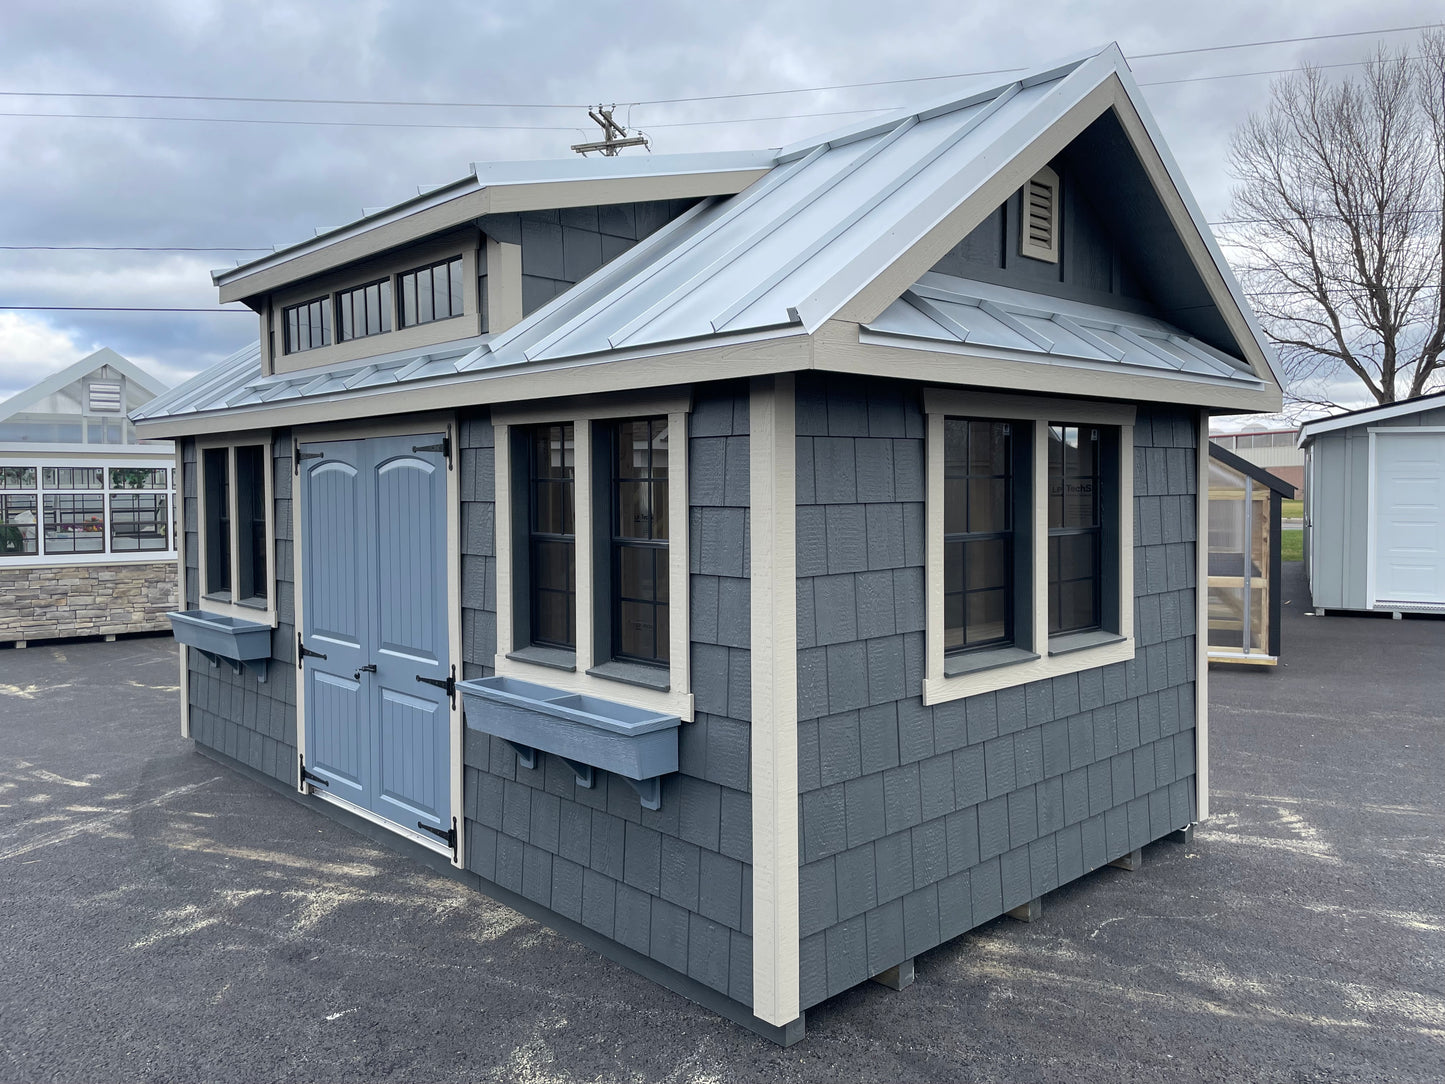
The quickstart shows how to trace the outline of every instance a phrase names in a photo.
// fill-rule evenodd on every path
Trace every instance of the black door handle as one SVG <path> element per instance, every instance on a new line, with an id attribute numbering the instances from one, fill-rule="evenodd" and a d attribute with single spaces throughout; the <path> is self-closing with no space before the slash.
<path id="1" fill-rule="evenodd" d="M 378 671 L 375 662 L 361 666 L 354 674 L 354 680 L 360 680 L 361 673 L 365 672 L 374 674 Z"/>

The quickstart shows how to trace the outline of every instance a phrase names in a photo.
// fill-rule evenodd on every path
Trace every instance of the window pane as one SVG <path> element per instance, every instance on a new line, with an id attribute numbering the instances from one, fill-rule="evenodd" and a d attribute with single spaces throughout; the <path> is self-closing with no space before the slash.
<path id="1" fill-rule="evenodd" d="M 643 603 L 623 602 L 621 606 L 621 619 L 619 633 L 619 655 L 645 661 L 667 662 L 668 646 L 664 629 L 659 626 L 659 616 L 665 622 L 666 608 Z"/>
<path id="2" fill-rule="evenodd" d="M 1003 589 L 971 593 L 967 596 L 966 615 L 966 640 L 970 645 L 1001 641 L 1006 636 L 1007 594 Z"/>
<path id="3" fill-rule="evenodd" d="M 236 477 L 238 522 L 236 526 L 238 551 L 240 560 L 240 581 L 237 588 L 237 599 L 266 599 L 268 592 L 268 573 L 265 492 L 265 449 L 257 445 L 236 448 Z"/>
<path id="4" fill-rule="evenodd" d="M 432 269 L 428 268 L 420 272 L 417 276 L 417 317 L 418 323 L 431 322 L 436 318 L 434 304 L 434 290 Z"/>
<path id="5" fill-rule="evenodd" d="M 169 518 L 167 513 L 168 499 L 165 494 L 146 493 L 142 494 L 113 494 L 110 501 L 111 531 L 111 547 L 113 552 L 168 549 Z"/>
<path id="6" fill-rule="evenodd" d="M 531 431 L 529 465 L 531 500 L 530 520 L 532 568 L 529 587 L 533 642 L 570 648 L 575 646 L 575 583 L 574 466 L 575 445 L 573 425 L 538 426 Z"/>
<path id="7" fill-rule="evenodd" d="M 1012 642 L 1012 596 L 1014 589 L 1014 542 L 1012 532 L 1013 470 L 1012 423 L 982 419 L 945 419 L 944 545 L 945 559 L 945 650 L 955 650 Z"/>
<path id="8" fill-rule="evenodd" d="M 659 592 L 659 578 L 657 574 L 656 551 L 648 548 L 629 547 L 619 550 L 619 586 L 622 598 L 656 600 L 663 597 Z"/>
<path id="9" fill-rule="evenodd" d="M 970 533 L 1003 531 L 1008 528 L 1007 515 L 1007 483 L 1003 480 L 973 478 L 968 481 L 969 506 L 968 526 Z"/>
<path id="10" fill-rule="evenodd" d="M 202 470 L 204 489 L 204 510 L 206 530 L 205 593 L 210 594 L 225 594 L 231 591 L 230 572 L 229 451 L 223 448 L 203 450 Z"/>
<path id="11" fill-rule="evenodd" d="M 1010 560 L 1009 543 L 1002 539 L 969 540 L 965 544 L 966 552 L 964 557 L 966 590 L 973 591 L 988 588 L 1004 588 L 1008 586 Z"/>
<path id="12" fill-rule="evenodd" d="M 110 468 L 110 488 L 127 490 L 150 489 L 164 489 L 167 485 L 167 470 L 163 468 L 148 469 L 144 468 Z"/>
<path id="13" fill-rule="evenodd" d="M 0 557 L 32 556 L 37 554 L 36 496 L 32 494 L 12 494 L 0 495 Z M 33 468 L 24 468 L 31 471 L 33 485 Z"/>
<path id="14" fill-rule="evenodd" d="M 36 489 L 36 469 L 32 467 L 0 467 L 0 490 L 29 489 Z"/>
<path id="15" fill-rule="evenodd" d="M 448 271 L 450 302 L 448 315 L 453 316 L 462 314 L 463 310 L 462 283 L 462 260 L 458 258 L 451 261 L 448 265 Z"/>
<path id="16" fill-rule="evenodd" d="M 964 478 L 946 478 L 944 483 L 945 495 L 945 534 L 949 535 L 966 533 L 968 528 L 967 507 L 968 479 Z"/>
<path id="17" fill-rule="evenodd" d="M 410 273 L 401 277 L 402 299 L 402 323 L 403 327 L 416 325 L 417 321 L 417 273 Z"/>
<path id="18" fill-rule="evenodd" d="M 392 328 L 392 314 L 393 310 L 391 281 L 389 279 L 380 283 L 378 287 L 379 301 L 379 318 L 378 327 L 383 332 L 390 332 Z"/>
<path id="19" fill-rule="evenodd" d="M 44 496 L 45 553 L 52 554 L 105 552 L 104 516 L 104 499 L 102 495 L 57 494 Z"/>

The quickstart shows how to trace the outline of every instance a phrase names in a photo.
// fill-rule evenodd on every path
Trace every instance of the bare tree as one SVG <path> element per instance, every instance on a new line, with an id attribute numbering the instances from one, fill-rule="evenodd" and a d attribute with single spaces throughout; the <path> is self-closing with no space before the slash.
<path id="1" fill-rule="evenodd" d="M 1267 108 L 1249 118 L 1233 136 L 1229 161 L 1236 180 L 1229 233 L 1224 234 L 1246 292 L 1283 364 L 1287 398 L 1296 404 L 1335 406 L 1349 397 L 1352 373 L 1379 404 L 1418 395 L 1445 381 L 1445 198 L 1445 31 L 1423 33 L 1414 55 L 1378 51 L 1358 77 L 1332 80 L 1313 67 L 1275 82 Z"/>

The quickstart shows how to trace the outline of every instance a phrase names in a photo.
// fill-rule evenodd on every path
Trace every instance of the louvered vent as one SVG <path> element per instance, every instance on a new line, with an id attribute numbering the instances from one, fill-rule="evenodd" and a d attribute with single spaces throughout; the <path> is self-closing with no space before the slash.
<path id="1" fill-rule="evenodd" d="M 1057 263 L 1059 258 L 1059 177 L 1052 169 L 1044 167 L 1027 182 L 1023 191 L 1023 219 L 1020 240 L 1020 251 L 1022 255 L 1045 261 Z"/>
<path id="2" fill-rule="evenodd" d="M 119 413 L 122 408 L 122 384 L 113 382 L 94 382 L 88 386 L 88 410 L 92 413 Z"/>

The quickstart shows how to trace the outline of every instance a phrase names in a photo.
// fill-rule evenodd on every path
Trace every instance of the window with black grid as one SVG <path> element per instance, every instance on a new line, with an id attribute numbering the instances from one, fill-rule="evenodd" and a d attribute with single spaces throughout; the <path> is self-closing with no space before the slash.
<path id="1" fill-rule="evenodd" d="M 285 334 L 285 353 L 289 354 L 330 345 L 332 341 L 332 328 L 329 298 L 321 297 L 283 309 L 283 323 Z"/>
<path id="2" fill-rule="evenodd" d="M 530 514 L 529 519 L 529 593 L 531 638 L 533 643 L 575 650 L 576 633 L 575 443 L 573 423 L 539 425 L 530 432 L 529 449 Z"/>
<path id="3" fill-rule="evenodd" d="M 668 476 L 668 430 L 666 417 L 626 420 L 613 426 L 611 487 L 612 493 L 612 619 L 613 655 L 619 658 L 661 665 L 669 663 Z"/>
<path id="4" fill-rule="evenodd" d="M 204 509 L 206 532 L 206 552 L 204 590 L 206 594 L 229 596 L 231 589 L 231 558 L 230 475 L 229 452 L 227 448 L 204 449 L 202 456 L 202 470 L 204 490 Z"/>
<path id="5" fill-rule="evenodd" d="M 1048 548 L 1049 635 L 1098 629 L 1101 624 L 1102 540 L 1101 491 L 1101 448 L 1104 432 L 1098 427 L 1051 424 L 1048 431 L 1049 538 Z"/>
<path id="6" fill-rule="evenodd" d="M 397 276 L 401 303 L 401 327 L 408 327 L 463 315 L 462 258 L 459 256 L 405 272 Z"/>
<path id="7" fill-rule="evenodd" d="M 390 279 L 383 279 L 369 284 L 341 291 L 336 296 L 336 302 L 339 326 L 339 341 L 348 341 L 385 332 L 392 331 L 392 285 Z"/>
<path id="8" fill-rule="evenodd" d="M 945 652 L 956 652 L 1014 643 L 1015 560 L 1013 446 L 1016 424 L 1005 421 L 947 418 L 944 424 Z"/>

